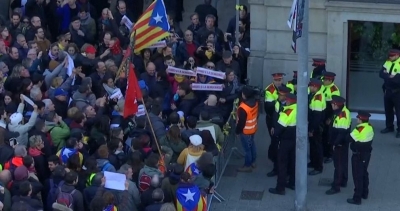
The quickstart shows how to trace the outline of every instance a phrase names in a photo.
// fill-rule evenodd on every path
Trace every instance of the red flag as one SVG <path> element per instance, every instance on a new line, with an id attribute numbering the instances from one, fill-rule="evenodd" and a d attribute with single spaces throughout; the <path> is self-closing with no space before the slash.
<path id="1" fill-rule="evenodd" d="M 142 99 L 142 95 L 135 72 L 134 68 L 132 63 L 130 63 L 129 68 L 128 82 L 125 99 L 124 112 L 124 118 L 128 117 L 128 116 L 136 114 L 138 110 L 138 105 L 137 101 Z"/>

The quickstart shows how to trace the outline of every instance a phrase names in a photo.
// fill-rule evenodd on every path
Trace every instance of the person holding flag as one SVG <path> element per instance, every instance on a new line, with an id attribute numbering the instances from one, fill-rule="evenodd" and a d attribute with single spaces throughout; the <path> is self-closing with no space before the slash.
<path id="1" fill-rule="evenodd" d="M 186 172 L 183 172 L 180 177 L 180 182 L 176 191 L 176 205 L 177 211 L 206 211 L 207 209 L 207 203 L 205 198 L 201 193 L 199 187 L 192 183 L 190 174 Z"/>

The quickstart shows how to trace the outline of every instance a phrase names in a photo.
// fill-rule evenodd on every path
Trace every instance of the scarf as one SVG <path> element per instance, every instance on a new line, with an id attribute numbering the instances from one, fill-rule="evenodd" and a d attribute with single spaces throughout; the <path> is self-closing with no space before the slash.
<path id="1" fill-rule="evenodd" d="M 29 155 L 31 155 L 33 157 L 38 156 L 44 154 L 41 152 L 42 151 L 36 148 L 30 147 L 29 150 Z"/>
<path id="2" fill-rule="evenodd" d="M 82 22 L 86 22 L 86 19 L 87 21 L 90 16 L 90 14 L 91 13 L 87 12 L 85 17 L 80 17 L 80 19 Z M 85 24 L 84 23 L 84 25 L 85 25 Z"/>
<path id="3" fill-rule="evenodd" d="M 116 206 L 112 205 L 108 205 L 103 211 L 117 211 L 118 210 Z"/>
<path id="4" fill-rule="evenodd" d="M 48 52 L 48 56 L 49 56 L 51 60 L 55 60 L 59 57 L 58 56 L 54 56 L 50 53 L 52 52 L 50 51 Z"/>
<path id="5" fill-rule="evenodd" d="M 174 76 L 175 81 L 179 83 L 181 83 L 185 78 L 185 76 L 176 74 Z"/>
<path id="6" fill-rule="evenodd" d="M 116 39 L 116 40 L 113 46 L 109 48 L 111 49 L 110 50 L 112 54 L 113 55 L 117 55 L 122 53 L 121 46 L 120 48 L 120 43 L 119 39 Z"/>

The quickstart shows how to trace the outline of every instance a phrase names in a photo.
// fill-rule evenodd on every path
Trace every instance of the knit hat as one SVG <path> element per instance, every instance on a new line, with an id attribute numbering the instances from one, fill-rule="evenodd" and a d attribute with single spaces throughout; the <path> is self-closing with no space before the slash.
<path id="1" fill-rule="evenodd" d="M 10 124 L 13 125 L 17 125 L 22 121 L 23 117 L 24 116 L 20 113 L 13 113 L 10 117 Z"/>
<path id="2" fill-rule="evenodd" d="M 193 135 L 189 137 L 190 143 L 195 146 L 198 146 L 202 144 L 202 140 L 201 136 L 197 135 Z"/>
<path id="3" fill-rule="evenodd" d="M 14 172 L 14 177 L 16 181 L 21 181 L 27 179 L 29 175 L 29 171 L 28 170 L 24 165 L 17 167 Z"/>

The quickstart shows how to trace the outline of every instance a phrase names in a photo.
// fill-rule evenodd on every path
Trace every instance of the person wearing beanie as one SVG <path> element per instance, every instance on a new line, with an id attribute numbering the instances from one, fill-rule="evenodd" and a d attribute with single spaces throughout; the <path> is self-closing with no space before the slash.
<path id="1" fill-rule="evenodd" d="M 200 135 L 193 135 L 189 137 L 190 142 L 189 146 L 182 151 L 179 156 L 177 160 L 177 163 L 184 166 L 186 172 L 188 168 L 191 164 L 196 162 L 205 151 L 204 150 L 204 146 L 202 143 L 202 139 Z"/>
<path id="2" fill-rule="evenodd" d="M 371 156 L 372 148 L 372 143 L 374 136 L 374 131 L 373 126 L 369 123 L 369 119 L 371 115 L 367 112 L 359 111 L 357 117 L 357 125 L 354 130 L 350 134 L 350 148 L 353 153 L 351 160 L 352 166 L 352 172 L 354 184 L 354 194 L 352 198 L 347 199 L 347 203 L 359 205 L 361 204 L 361 199 L 367 199 L 368 197 L 369 191 L 368 187 L 369 183 L 368 171 L 368 167 Z"/>
<path id="3" fill-rule="evenodd" d="M 275 188 L 270 188 L 269 191 L 272 194 L 285 195 L 285 188 L 288 188 L 294 190 L 295 184 L 295 161 L 296 143 L 297 105 L 297 99 L 296 95 L 290 93 L 286 95 L 286 105 L 283 110 L 280 114 L 277 123 L 274 128 L 273 134 L 274 138 L 279 141 L 279 148 L 277 156 L 278 164 L 277 184 Z M 289 179 L 286 177 L 289 176 Z"/>
<path id="4" fill-rule="evenodd" d="M 21 102 L 18 107 L 17 112 L 12 114 L 9 119 L 10 119 L 10 124 L 9 122 L 8 127 L 9 131 L 13 132 L 17 132 L 19 133 L 19 137 L 17 137 L 17 144 L 25 146 L 25 147 L 28 146 L 28 131 L 32 129 L 36 122 L 38 115 L 38 107 L 37 105 L 33 105 L 34 110 L 33 111 L 29 120 L 26 124 L 24 124 L 23 117 L 22 113 L 23 113 L 25 105 L 24 102 L 24 98 L 22 94 L 21 94 L 20 98 Z"/>
<path id="5" fill-rule="evenodd" d="M 245 161 L 243 166 L 237 169 L 237 171 L 242 172 L 252 172 L 252 169 L 256 167 L 255 163 L 257 158 L 256 149 L 254 138 L 255 133 L 257 132 L 258 126 L 257 127 L 259 107 L 258 102 L 254 97 L 254 90 L 247 86 L 242 88 L 242 100 L 238 108 L 237 112 L 236 135 L 240 137 L 241 142 L 245 151 Z"/>
<path id="6" fill-rule="evenodd" d="M 346 138 L 349 136 L 351 124 L 351 117 L 350 112 L 347 108 L 345 104 L 346 100 L 342 97 L 334 95 L 332 97 L 331 106 L 334 114 L 330 126 L 329 130 L 330 138 L 329 136 L 330 143 L 333 147 L 333 153 L 334 173 L 334 177 L 331 189 L 325 192 L 327 195 L 331 195 L 339 193 L 341 187 L 347 187 L 348 173 L 348 158 L 349 144 Z"/>

